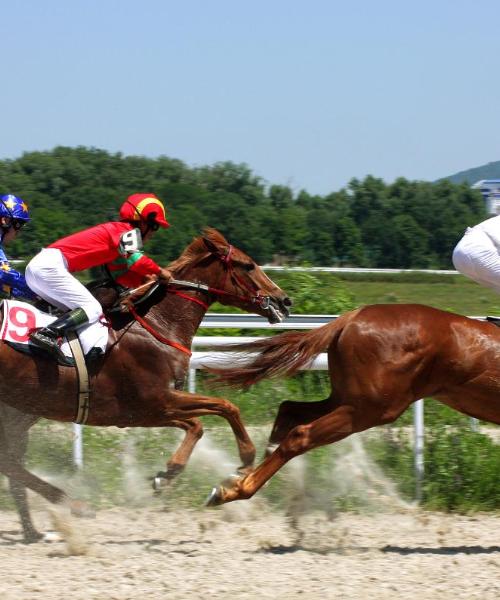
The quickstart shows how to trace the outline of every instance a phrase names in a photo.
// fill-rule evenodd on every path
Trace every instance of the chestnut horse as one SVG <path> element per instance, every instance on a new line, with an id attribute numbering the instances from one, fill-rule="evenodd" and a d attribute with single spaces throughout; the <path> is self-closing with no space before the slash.
<path id="1" fill-rule="evenodd" d="M 198 417 L 205 415 L 220 415 L 228 421 L 236 438 L 243 471 L 251 469 L 255 456 L 255 448 L 240 418 L 239 409 L 226 399 L 188 393 L 182 390 L 188 369 L 191 341 L 211 303 L 216 301 L 267 317 L 270 322 L 277 322 L 287 315 L 291 302 L 284 292 L 270 280 L 249 256 L 229 244 L 220 233 L 213 229 L 206 229 L 203 236 L 196 238 L 178 259 L 168 266 L 176 280 L 196 282 L 198 287 L 161 286 L 131 315 L 115 314 L 105 357 L 90 369 L 91 387 L 90 408 L 87 424 L 96 426 L 141 427 L 178 427 L 186 431 L 186 436 L 167 464 L 167 471 L 157 474 L 167 482 L 182 470 L 203 430 Z M 18 352 L 6 344 L 0 344 L 0 400 L 14 408 L 2 408 L 0 415 L 4 420 L 0 429 L 0 472 L 9 477 L 13 494 L 17 502 L 26 538 L 29 542 L 37 536 L 28 514 L 24 486 L 37 492 L 51 502 L 60 502 L 66 498 L 64 492 L 27 471 L 22 464 L 29 428 L 39 417 L 68 422 L 75 421 L 77 382 L 75 368 L 59 366 L 50 359 L 32 357 Z"/>
<path id="2" fill-rule="evenodd" d="M 323 351 L 327 350 L 331 391 L 329 398 L 316 402 L 282 402 L 270 436 L 267 458 L 252 472 L 234 480 L 226 487 L 220 486 L 213 489 L 206 504 L 214 505 L 252 497 L 287 461 L 314 448 L 338 441 L 354 433 L 394 421 L 418 398 L 433 397 L 456 410 L 479 419 L 500 424 L 500 329 L 494 324 L 416 304 L 369 305 L 345 314 L 329 324 L 308 332 L 289 332 L 249 343 L 233 345 L 225 349 L 243 352 L 241 365 L 233 360 L 231 369 L 209 369 L 217 375 L 217 381 L 236 387 L 249 386 L 267 377 L 292 375 Z"/>

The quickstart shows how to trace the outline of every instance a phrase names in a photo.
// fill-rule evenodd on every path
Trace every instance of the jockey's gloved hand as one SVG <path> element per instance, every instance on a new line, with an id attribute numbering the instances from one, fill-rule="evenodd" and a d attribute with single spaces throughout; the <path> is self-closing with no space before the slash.
<path id="1" fill-rule="evenodd" d="M 160 270 L 159 277 L 160 281 L 164 283 L 167 283 L 173 279 L 173 275 L 172 274 L 168 269 L 163 268 Z"/>

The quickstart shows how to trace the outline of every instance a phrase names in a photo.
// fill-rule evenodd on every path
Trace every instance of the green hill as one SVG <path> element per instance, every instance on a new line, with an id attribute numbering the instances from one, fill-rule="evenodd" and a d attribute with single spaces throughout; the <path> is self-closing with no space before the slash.
<path id="1" fill-rule="evenodd" d="M 443 180 L 447 180 L 453 183 L 467 183 L 472 184 L 480 180 L 487 179 L 500 179 L 500 161 L 494 161 L 481 166 L 458 172 L 458 173 L 442 178 Z"/>

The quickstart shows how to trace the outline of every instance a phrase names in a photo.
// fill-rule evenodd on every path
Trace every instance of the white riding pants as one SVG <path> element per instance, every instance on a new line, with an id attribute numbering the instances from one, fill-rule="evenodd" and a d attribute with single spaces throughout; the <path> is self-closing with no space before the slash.
<path id="1" fill-rule="evenodd" d="M 500 251 L 489 236 L 485 232 L 475 228 L 469 228 L 455 248 L 453 252 L 452 259 L 456 270 L 467 276 L 482 285 L 491 288 L 500 294 Z"/>
<path id="2" fill-rule="evenodd" d="M 75 309 L 81 307 L 85 312 L 90 324 L 97 322 L 103 311 L 100 304 L 80 281 L 75 278 L 68 270 L 66 261 L 60 250 L 55 248 L 44 248 L 28 264 L 25 271 L 25 278 L 30 288 L 42 298 L 61 309 Z"/>

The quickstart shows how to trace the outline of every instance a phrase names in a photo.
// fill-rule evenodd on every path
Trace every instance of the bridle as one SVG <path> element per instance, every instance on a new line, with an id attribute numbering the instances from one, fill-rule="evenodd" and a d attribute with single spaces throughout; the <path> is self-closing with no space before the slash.
<path id="1" fill-rule="evenodd" d="M 261 295 L 260 290 L 247 284 L 236 271 L 234 265 L 232 255 L 234 247 L 230 244 L 227 249 L 226 253 L 220 253 L 212 252 L 210 253 L 220 259 L 224 267 L 224 273 L 220 288 L 213 287 L 200 283 L 172 279 L 169 283 L 166 292 L 180 297 L 186 300 L 198 304 L 208 311 L 209 305 L 198 298 L 191 296 L 176 289 L 169 288 L 171 285 L 203 292 L 216 297 L 221 296 L 232 297 L 245 302 L 249 302 L 255 304 L 260 307 L 266 309 L 270 306 L 270 297 Z M 191 356 L 192 354 L 191 350 L 179 343 L 166 338 L 158 332 L 142 317 L 137 312 L 134 306 L 130 306 L 128 310 L 135 320 L 154 337 L 163 344 L 171 346 L 182 352 Z M 249 294 L 247 295 L 242 295 L 225 290 L 226 283 L 228 279 L 232 280 L 235 285 Z M 156 290 L 160 283 L 156 282 L 146 294 L 138 300 L 142 301 L 148 297 Z"/>
<path id="2" fill-rule="evenodd" d="M 236 272 L 232 256 L 234 248 L 232 245 L 229 245 L 225 253 L 213 253 L 222 263 L 224 267 L 224 274 L 220 288 L 216 288 L 208 287 L 208 292 L 216 296 L 221 296 L 232 297 L 245 302 L 249 302 L 263 308 L 267 308 L 270 300 L 268 296 L 262 296 L 259 289 L 251 286 Z M 234 284 L 249 295 L 242 295 L 232 292 L 228 292 L 225 288 L 228 279 L 232 280 Z"/>

